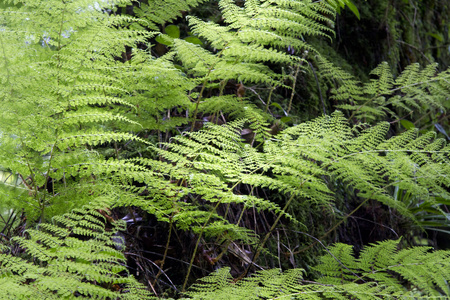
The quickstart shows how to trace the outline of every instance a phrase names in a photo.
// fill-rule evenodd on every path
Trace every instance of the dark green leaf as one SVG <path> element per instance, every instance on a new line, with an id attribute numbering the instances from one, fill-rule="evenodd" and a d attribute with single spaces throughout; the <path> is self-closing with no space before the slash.
<path id="1" fill-rule="evenodd" d="M 286 123 L 290 122 L 292 118 L 290 117 L 283 117 L 279 120 L 281 120 L 281 122 Z"/>

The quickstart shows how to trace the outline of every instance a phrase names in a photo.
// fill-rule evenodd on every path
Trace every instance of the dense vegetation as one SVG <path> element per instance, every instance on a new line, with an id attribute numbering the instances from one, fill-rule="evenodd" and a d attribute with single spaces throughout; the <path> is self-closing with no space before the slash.
<path id="1" fill-rule="evenodd" d="M 0 231 L 0 299 L 54 299 L 67 298 L 136 299 L 189 297 L 195 299 L 310 299 L 444 298 L 450 296 L 450 253 L 448 241 L 450 221 L 450 156 L 448 112 L 450 105 L 450 6 L 446 1 L 252 0 L 157 0 L 139 1 L 117 0 L 2 0 L 0 6 Z"/>

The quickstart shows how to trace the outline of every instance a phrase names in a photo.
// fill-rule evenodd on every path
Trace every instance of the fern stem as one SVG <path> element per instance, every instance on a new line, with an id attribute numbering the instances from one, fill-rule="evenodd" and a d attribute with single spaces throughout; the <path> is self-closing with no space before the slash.
<path id="1" fill-rule="evenodd" d="M 44 185 L 44 189 L 42 203 L 42 209 L 40 219 L 43 220 L 44 216 L 45 203 L 45 199 L 48 192 L 46 186 L 50 178 L 49 175 L 51 170 L 52 162 L 54 155 L 54 149 L 57 143 L 58 139 L 57 140 L 58 134 L 58 129 L 56 129 L 55 136 L 55 142 L 52 147 L 50 157 L 48 162 L 48 166 L 45 178 Z"/>
<path id="2" fill-rule="evenodd" d="M 187 283 L 193 264 L 198 248 L 201 239 L 204 231 L 206 227 L 213 215 L 217 210 L 218 207 L 221 203 L 222 200 L 223 199 L 219 200 L 215 206 L 210 212 L 206 220 L 201 228 L 196 244 L 194 248 L 193 254 L 190 261 L 187 274 L 186 275 L 184 283 L 183 282 L 182 292 L 185 292 L 185 290 Z M 242 179 L 238 181 L 230 188 L 231 192 L 237 185 L 241 183 Z M 292 200 L 294 196 L 294 194 L 289 200 L 285 207 L 286 209 L 288 205 Z M 248 174 L 252 174 L 263 167 L 259 167 Z M 281 213 L 277 218 L 276 222 L 278 222 L 281 217 Z M 271 231 L 275 227 L 275 223 L 273 227 L 272 225 Z M 301 187 L 306 181 L 305 181 L 299 186 Z"/>
<path id="3" fill-rule="evenodd" d="M 192 254 L 187 273 L 185 277 L 184 284 L 183 282 L 182 292 L 185 292 L 186 287 L 189 277 L 193 264 L 198 248 L 201 239 L 204 231 L 212 216 L 216 211 L 221 201 L 218 201 L 214 208 L 211 210 L 206 220 L 201 228 L 196 244 L 194 248 L 193 254 Z"/>
<path id="4" fill-rule="evenodd" d="M 206 87 L 206 84 L 211 73 L 217 62 L 218 64 L 219 60 L 217 60 L 216 63 L 212 64 L 209 68 L 202 85 L 202 87 L 196 102 L 196 105 L 193 117 L 193 121 L 191 127 L 190 132 L 193 132 L 193 128 L 194 129 L 198 111 L 198 109 L 200 102 L 203 97 L 203 93 Z M 222 50 L 217 54 L 217 58 L 221 58 L 220 57 L 225 49 L 226 49 L 229 43 L 228 41 L 224 46 Z M 236 36 L 239 31 L 238 31 L 235 34 Z"/>
<path id="5" fill-rule="evenodd" d="M 201 228 L 191 259 L 189 264 L 188 271 L 186 275 L 184 283 L 183 282 L 182 292 L 185 292 L 185 290 L 187 283 L 193 264 L 198 248 L 201 239 L 205 229 L 210 220 L 214 214 L 217 210 L 218 207 L 221 203 L 221 199 L 210 212 L 206 220 Z M 234 188 L 233 186 L 232 189 Z"/>
<path id="6" fill-rule="evenodd" d="M 344 268 L 351 272 L 357 279 L 354 280 L 360 280 L 363 282 L 367 282 L 361 278 L 363 277 L 358 276 L 356 273 L 349 269 L 346 265 L 342 263 L 342 261 L 337 258 L 320 240 L 313 236 L 307 233 L 299 231 L 295 231 L 293 232 L 303 234 L 315 240 L 317 244 L 318 243 L 321 244 L 323 248 L 327 251 L 327 253 L 331 256 Z M 298 253 L 296 252 L 292 253 L 294 254 Z"/>
<path id="7" fill-rule="evenodd" d="M 164 266 L 168 251 L 168 250 L 170 243 L 171 236 L 173 225 L 173 213 L 172 211 L 172 216 L 170 217 L 169 228 L 169 232 L 165 248 L 164 254 L 162 259 L 160 268 L 156 276 L 155 277 L 154 282 L 155 284 L 161 274 Z"/>
<path id="8" fill-rule="evenodd" d="M 193 132 L 193 130 L 195 126 L 195 121 L 198 111 L 198 107 L 200 102 L 203 97 L 203 93 L 210 74 L 215 66 L 219 61 L 218 59 L 214 64 L 212 64 L 208 70 L 208 72 L 205 77 L 205 79 L 203 83 L 202 88 L 199 94 L 198 98 L 196 102 L 196 106 L 194 114 L 194 120 L 191 126 L 191 128 L 190 132 Z M 227 48 L 230 42 L 231 41 L 227 41 L 221 50 L 217 55 L 217 58 L 220 58 L 223 53 Z M 237 29 L 233 36 L 235 36 L 239 34 L 243 29 L 246 25 L 241 26 L 238 30 Z M 253 16 L 252 20 L 256 18 L 258 16 Z"/>
<path id="9" fill-rule="evenodd" d="M 325 102 L 324 102 L 321 90 L 320 83 L 317 76 L 316 72 L 311 62 L 308 62 L 308 63 L 310 67 L 313 72 L 318 89 L 319 95 L 321 102 L 323 110 L 323 114 L 326 115 L 327 115 L 326 111 Z"/>
<path id="10" fill-rule="evenodd" d="M 33 171 L 31 167 L 30 163 L 27 157 L 25 155 L 24 157 L 26 161 L 26 164 L 30 173 L 30 176 L 31 182 L 33 186 L 30 187 L 32 191 L 34 188 L 34 198 L 37 200 L 38 206 L 32 205 L 38 209 L 42 209 L 40 201 L 37 199 L 39 199 L 38 194 L 38 187 L 35 180 Z M 27 186 L 28 188 L 29 186 L 24 179 L 23 181 Z M 22 145 L 24 145 L 23 143 L 22 141 Z"/>
<path id="11" fill-rule="evenodd" d="M 196 105 L 195 110 L 193 115 L 193 119 L 191 127 L 190 132 L 194 132 L 192 131 L 194 130 L 197 116 L 198 110 L 199 105 L 202 98 L 203 93 L 206 85 L 207 79 L 212 69 L 212 66 L 209 70 L 205 80 L 203 83 L 201 90 L 198 97 L 196 101 Z"/>
<path id="12" fill-rule="evenodd" d="M 339 226 L 344 222 L 357 211 L 369 200 L 373 197 L 372 196 L 377 192 L 375 191 L 374 191 L 362 202 L 352 211 L 323 235 L 319 238 L 319 241 L 323 239 L 332 232 Z M 314 246 L 317 242 L 317 241 L 312 244 L 300 250 L 295 253 L 296 254 L 303 252 L 309 249 Z M 383 189 L 385 189 L 391 186 L 399 183 L 399 181 L 395 181 L 383 187 Z"/>
<path id="13" fill-rule="evenodd" d="M 371 197 L 368 197 L 362 202 L 351 212 L 347 215 L 340 221 L 337 223 L 329 230 L 319 238 L 313 243 L 308 246 L 303 248 L 294 253 L 297 254 L 298 254 L 303 252 L 311 248 L 318 243 L 318 241 L 322 240 L 328 235 L 332 232 L 346 220 L 362 207 Z"/>
<path id="14" fill-rule="evenodd" d="M 128 252 L 124 252 L 124 254 L 139 257 L 137 258 L 141 258 L 147 261 L 153 265 L 161 271 L 170 283 L 173 289 L 178 292 L 178 290 L 175 285 L 170 278 L 156 263 L 149 259 L 141 255 L 139 255 L 135 253 Z M 141 267 L 141 268 L 143 271 L 145 270 Z"/>
<path id="15" fill-rule="evenodd" d="M 265 244 L 269 238 L 271 234 L 277 225 L 282 216 L 281 212 L 280 214 L 278 214 L 277 218 L 274 222 L 262 241 L 258 246 L 258 249 L 252 259 L 252 263 L 248 266 L 244 272 L 239 278 L 240 279 L 244 278 L 248 273 L 250 268 L 259 256 Z M 294 192 L 288 200 L 283 209 L 285 212 L 290 205 L 294 198 L 296 194 Z M 300 189 L 306 182 L 307 181 L 303 181 L 300 185 Z"/>
<path id="16" fill-rule="evenodd" d="M 297 78 L 300 67 L 300 64 L 298 64 L 296 69 L 295 74 L 293 78 L 293 83 L 292 90 L 289 103 L 288 108 L 286 112 L 286 114 L 290 114 L 289 113 L 292 107 L 292 104 L 295 93 L 295 90 Z"/>
<path id="17" fill-rule="evenodd" d="M 270 90 L 268 98 L 266 103 L 265 110 L 266 114 L 268 112 L 268 108 L 270 104 L 271 100 L 271 95 L 272 97 L 273 92 L 276 88 L 276 85 L 274 88 L 273 86 Z"/>

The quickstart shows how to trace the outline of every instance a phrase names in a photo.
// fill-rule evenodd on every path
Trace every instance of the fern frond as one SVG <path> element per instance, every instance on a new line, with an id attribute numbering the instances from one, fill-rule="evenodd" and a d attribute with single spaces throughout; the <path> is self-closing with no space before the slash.
<path id="1" fill-rule="evenodd" d="M 285 54 L 285 48 L 294 49 L 299 52 L 306 50 L 315 51 L 312 47 L 297 37 L 303 35 L 318 36 L 327 36 L 332 30 L 320 22 L 331 20 L 322 13 L 332 13 L 333 9 L 323 4 L 310 1 L 246 1 L 243 7 L 238 6 L 234 1 L 223 0 L 218 3 L 227 26 L 220 26 L 211 22 L 206 22 L 194 17 L 189 16 L 189 23 L 195 35 L 204 39 L 214 48 L 212 53 L 200 47 L 179 39 L 169 40 L 177 56 L 188 70 L 197 76 L 204 76 L 203 85 L 208 81 L 236 80 L 236 81 L 268 84 L 272 86 L 283 86 L 284 75 L 275 73 L 269 68 L 265 68 L 263 63 L 275 63 L 285 65 L 298 65 L 300 68 L 305 59 L 298 56 Z"/>
<path id="2" fill-rule="evenodd" d="M 397 249 L 400 240 L 383 242 L 364 248 L 357 260 L 353 260 L 351 271 L 358 277 L 342 277 L 341 272 L 348 272 L 347 269 L 342 269 L 341 265 L 345 265 L 345 261 L 352 257 L 351 247 L 341 248 L 343 246 L 337 245 L 330 250 L 334 257 L 326 256 L 322 257 L 322 263 L 316 268 L 326 276 L 318 280 L 322 283 L 329 283 L 334 284 L 338 281 L 347 282 L 366 281 L 368 280 L 376 282 L 392 293 L 397 293 L 402 292 L 406 294 L 404 290 L 405 282 L 400 281 L 400 278 L 406 281 L 427 296 L 438 296 L 444 294 L 448 296 L 450 292 L 447 282 L 450 275 L 446 266 L 449 260 L 449 255 L 448 251 L 435 251 L 430 254 L 428 247 L 417 247 L 401 250 Z M 343 271 L 333 274 L 325 270 L 333 270 L 332 266 Z"/>
<path id="3" fill-rule="evenodd" d="M 440 186 L 448 186 L 448 161 L 444 163 L 443 157 L 449 157 L 442 140 L 435 140 L 435 134 L 428 134 L 418 137 L 412 131 L 388 140 L 385 137 L 389 128 L 388 123 L 382 123 L 361 132 L 348 126 L 341 113 L 335 113 L 330 117 L 325 117 L 290 128 L 278 135 L 279 141 L 267 143 L 266 149 L 272 158 L 286 174 L 295 175 L 300 182 L 305 181 L 298 189 L 306 191 L 310 199 L 324 199 L 331 200 L 329 191 L 325 184 L 319 176 L 324 170 L 331 171 L 333 180 L 341 181 L 350 187 L 359 191 L 358 195 L 367 199 L 375 199 L 397 210 L 410 218 L 414 218 L 407 208 L 408 203 L 403 203 L 395 200 L 390 190 L 391 186 L 401 186 L 425 201 L 433 202 L 434 194 L 447 194 Z M 309 162 L 316 161 L 315 165 Z M 432 157 L 439 158 L 435 161 Z"/>
<path id="4" fill-rule="evenodd" d="M 187 11 L 191 8 L 196 7 L 207 0 L 170 0 L 163 2 L 153 1 L 149 1 L 149 3 L 141 3 L 139 8 L 135 8 L 134 11 L 139 18 L 147 20 L 149 23 L 148 27 L 153 30 L 159 31 L 158 25 L 161 25 L 171 21 L 182 15 L 182 11 Z"/>
<path id="5" fill-rule="evenodd" d="M 248 278 L 234 282 L 229 274 L 229 268 L 222 268 L 196 282 L 186 294 L 193 299 L 228 299 L 232 298 L 253 299 L 385 299 L 407 298 L 438 299 L 449 295 L 450 291 L 448 286 L 450 255 L 449 251 L 440 251 L 428 252 L 429 248 L 425 247 L 417 247 L 401 250 L 396 249 L 399 241 L 387 241 L 365 248 L 359 258 L 355 258 L 350 245 L 336 244 L 330 250 L 330 254 L 320 257 L 321 263 L 316 268 L 323 276 L 317 282 L 303 280 L 303 269 L 291 269 L 282 273 L 277 269 L 261 271 Z"/>
<path id="6" fill-rule="evenodd" d="M 116 250 L 112 238 L 115 230 L 123 229 L 123 224 L 113 225 L 110 231 L 105 230 L 105 217 L 97 211 L 105 207 L 92 205 L 55 218 L 53 224 L 41 224 L 40 230 L 28 230 L 29 238 L 18 237 L 14 239 L 25 251 L 30 259 L 19 258 L 8 254 L 0 254 L 1 274 L 1 286 L 9 285 L 8 289 L 1 288 L 3 294 L 10 298 L 18 298 L 28 295 L 36 295 L 40 298 L 57 299 L 63 297 L 73 298 L 71 297 L 130 299 L 138 297 L 148 297 L 149 293 L 132 277 L 120 276 L 119 273 L 126 270 L 122 265 L 125 258 L 122 253 Z M 113 290 L 113 285 L 119 285 L 123 286 L 122 292 Z M 127 290 L 128 284 L 133 288 L 132 292 Z"/>
<path id="7" fill-rule="evenodd" d="M 328 81 L 334 88 L 332 98 L 338 100 L 340 109 L 352 111 L 352 116 L 362 119 L 372 121 L 383 119 L 388 115 L 392 117 L 398 118 L 407 113 L 412 114 L 416 112 L 422 113 L 433 110 L 445 111 L 445 101 L 450 89 L 448 71 L 438 72 L 436 64 L 430 64 L 421 69 L 418 64 L 412 64 L 406 67 L 398 77 L 394 78 L 389 66 L 386 62 L 380 64 L 370 73 L 373 77 L 370 82 L 364 84 L 345 71 L 329 62 L 323 57 L 317 55 L 316 59 L 318 63 L 321 76 Z"/>
<path id="8" fill-rule="evenodd" d="M 421 71 L 417 63 L 408 67 L 394 80 L 387 63 L 383 63 L 373 70 L 371 74 L 376 75 L 378 79 L 372 79 L 370 83 L 366 84 L 364 88 L 366 99 L 356 99 L 360 101 L 359 106 L 355 112 L 357 116 L 367 116 L 368 111 L 363 113 L 364 108 L 369 107 L 373 107 L 375 114 L 382 116 L 382 111 L 387 112 L 395 116 L 395 111 L 391 111 L 388 107 L 392 105 L 398 109 L 402 109 L 408 113 L 412 113 L 416 111 L 422 112 L 434 109 L 445 110 L 444 103 L 450 89 L 448 73 L 444 72 L 438 73 L 436 64 L 430 64 Z"/>

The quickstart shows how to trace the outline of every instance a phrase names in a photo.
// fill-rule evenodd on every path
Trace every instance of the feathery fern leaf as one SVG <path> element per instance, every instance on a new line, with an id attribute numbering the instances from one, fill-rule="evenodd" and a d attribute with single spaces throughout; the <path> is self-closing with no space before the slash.
<path id="1" fill-rule="evenodd" d="M 127 270 L 123 265 L 125 258 L 122 253 L 116 250 L 113 238 L 114 233 L 123 229 L 123 223 L 114 220 L 110 225 L 111 229 L 105 226 L 107 220 L 104 215 L 108 217 L 103 205 L 99 204 L 87 206 L 67 214 L 55 217 L 53 224 L 41 224 L 39 230 L 27 230 L 29 238 L 17 237 L 13 239 L 13 243 L 17 243 L 26 253 L 19 256 L 3 251 L 0 258 L 1 270 L 1 282 L 2 298 L 21 298 L 26 297 L 46 299 L 74 298 L 78 297 L 100 299 L 142 299 L 150 296 L 143 286 L 136 282 L 134 278 L 119 274 Z"/>
<path id="2" fill-rule="evenodd" d="M 170 110 L 177 106 L 188 110 L 191 104 L 185 92 L 193 86 L 174 68 L 169 57 L 154 59 L 147 53 L 139 49 L 138 45 L 146 44 L 156 34 L 149 31 L 131 29 L 130 24 L 148 24 L 145 20 L 112 14 L 120 6 L 127 5 L 128 1 L 93 2 L 85 0 L 57 3 L 25 0 L 6 5 L 0 16 L 2 27 L 0 33 L 1 47 L 4 54 L 0 74 L 1 86 L 1 131 L 8 133 L 1 136 L 0 149 L 0 160 L 3 168 L 25 178 L 23 187 L 31 197 L 25 201 L 14 201 L 13 207 L 26 210 L 30 220 L 42 219 L 47 211 L 48 216 L 69 211 L 78 204 L 82 205 L 90 201 L 90 192 L 82 193 L 78 188 L 97 182 L 100 190 L 103 180 L 92 177 L 91 166 L 101 164 L 103 158 L 93 149 L 103 147 L 109 143 L 117 144 L 135 142 L 148 144 L 147 140 L 140 138 L 136 132 L 143 130 L 167 130 L 188 122 L 186 118 L 170 116 Z M 135 49 L 131 61 L 121 62 L 120 58 L 127 48 Z M 76 194 L 78 203 L 69 200 Z M 69 185 L 75 181 L 77 188 Z"/>
<path id="3" fill-rule="evenodd" d="M 417 247 L 401 250 L 397 250 L 398 241 L 386 241 L 365 248 L 359 258 L 355 258 L 351 246 L 343 244 L 336 244 L 330 249 L 330 253 L 320 258 L 321 262 L 316 268 L 323 276 L 317 282 L 305 280 L 302 269 L 291 269 L 282 273 L 277 269 L 261 271 L 235 283 L 229 273 L 229 268 L 223 268 L 196 282 L 186 294 L 193 299 L 324 299 L 383 299 L 412 298 L 431 299 L 442 298 L 450 294 L 448 282 L 450 275 L 449 271 L 450 257 L 449 251 L 441 251 L 427 252 L 431 249 L 424 247 Z"/>
<path id="4" fill-rule="evenodd" d="M 419 64 L 411 64 L 396 78 L 394 78 L 389 66 L 386 62 L 382 63 L 370 73 L 374 78 L 368 83 L 363 84 L 356 79 L 351 75 L 339 68 L 334 66 L 324 58 L 319 56 L 316 58 L 319 63 L 322 76 L 327 79 L 333 82 L 334 92 L 332 98 L 340 101 L 339 108 L 351 111 L 352 115 L 361 120 L 368 120 L 370 121 L 379 120 L 387 116 L 399 119 L 406 114 L 413 114 L 417 112 L 422 114 L 428 111 L 445 111 L 445 101 L 447 101 L 450 90 L 449 77 L 449 70 L 438 72 L 436 64 L 430 64 L 421 70 Z"/>

